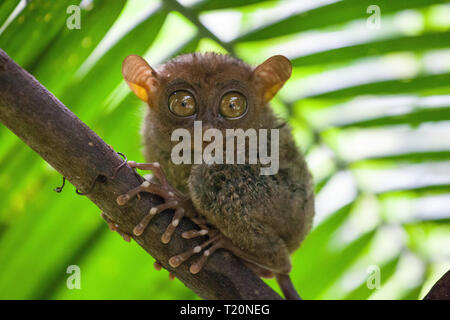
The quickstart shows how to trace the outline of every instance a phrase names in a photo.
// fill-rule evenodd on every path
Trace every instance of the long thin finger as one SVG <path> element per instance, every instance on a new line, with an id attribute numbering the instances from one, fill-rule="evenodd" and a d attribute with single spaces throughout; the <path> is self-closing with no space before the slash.
<path id="1" fill-rule="evenodd" d="M 196 247 L 190 250 L 172 257 L 169 260 L 169 264 L 173 267 L 175 268 L 182 264 L 182 263 L 188 259 L 193 255 L 200 252 L 203 249 L 199 246 L 196 246 Z"/>
<path id="2" fill-rule="evenodd" d="M 168 209 L 172 208 L 178 204 L 178 202 L 176 201 L 169 201 L 171 202 L 164 203 L 150 209 L 149 211 L 139 223 L 139 224 L 134 227 L 133 232 L 136 236 L 140 236 L 144 231 L 147 227 L 150 222 L 155 215 L 167 209 Z"/>
<path id="3" fill-rule="evenodd" d="M 209 256 L 213 253 L 218 249 L 223 247 L 223 244 L 221 240 L 220 240 L 215 243 L 208 249 L 204 251 L 203 255 L 205 256 Z"/>
<path id="4" fill-rule="evenodd" d="M 150 184 L 148 181 L 144 181 L 141 185 L 135 188 L 130 190 L 126 193 L 118 196 L 116 200 L 117 204 L 122 206 L 123 205 L 124 205 L 130 200 L 134 197 L 140 192 L 145 191 L 147 186 Z"/>
<path id="5" fill-rule="evenodd" d="M 159 271 L 162 269 L 162 265 L 157 261 L 155 261 L 153 265 L 156 270 Z"/>
<path id="6" fill-rule="evenodd" d="M 152 163 L 137 163 L 133 161 L 128 161 L 128 165 L 133 168 L 137 168 L 143 170 L 152 170 L 156 178 L 160 181 L 161 185 L 165 185 L 164 186 L 168 185 L 168 182 L 162 169 L 159 163 L 158 162 Z"/>
<path id="7" fill-rule="evenodd" d="M 197 261 L 190 266 L 190 269 L 189 269 L 192 274 L 196 274 L 201 271 L 201 270 L 206 262 L 208 258 L 208 256 L 202 255 Z"/>
<path id="8" fill-rule="evenodd" d="M 181 219 L 184 215 L 184 211 L 185 212 L 183 208 L 177 208 L 175 212 L 174 216 L 171 223 L 169 225 L 164 233 L 161 238 L 162 243 L 166 244 L 170 242 L 171 238 Z"/>
<path id="9" fill-rule="evenodd" d="M 151 183 L 148 181 L 144 181 L 141 185 L 131 190 L 124 194 L 117 197 L 116 202 L 120 205 L 124 205 L 130 200 L 140 193 L 141 192 L 145 192 L 155 194 L 165 199 L 171 198 L 175 195 L 174 194 L 173 192 L 164 190 L 161 186 Z"/>
<path id="10" fill-rule="evenodd" d="M 203 229 L 201 230 L 190 230 L 182 233 L 182 238 L 187 239 L 191 239 L 196 237 L 203 236 L 208 234 L 208 230 L 207 229 Z"/>
<path id="11" fill-rule="evenodd" d="M 208 249 L 204 251 L 203 255 L 195 262 L 190 266 L 190 271 L 192 274 L 196 274 L 201 271 L 201 270 L 205 264 L 209 256 L 213 253 L 218 249 L 222 247 L 222 245 L 221 241 L 218 241 Z"/>
<path id="12" fill-rule="evenodd" d="M 197 253 L 200 253 L 203 249 L 217 239 L 213 238 L 206 241 L 190 250 L 180 254 L 172 257 L 169 259 L 169 263 L 172 267 L 176 268 L 193 255 Z"/>

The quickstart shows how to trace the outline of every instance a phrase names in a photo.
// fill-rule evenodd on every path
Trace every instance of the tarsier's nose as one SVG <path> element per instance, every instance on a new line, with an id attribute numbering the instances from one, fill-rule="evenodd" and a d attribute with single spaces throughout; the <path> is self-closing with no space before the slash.
<path id="1" fill-rule="evenodd" d="M 204 135 L 207 130 L 214 128 L 212 124 L 208 123 L 202 123 L 202 134 Z"/>

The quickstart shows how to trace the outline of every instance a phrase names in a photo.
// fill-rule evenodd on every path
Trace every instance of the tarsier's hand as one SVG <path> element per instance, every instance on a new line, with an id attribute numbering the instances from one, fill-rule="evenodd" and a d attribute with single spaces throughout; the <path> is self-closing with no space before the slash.
<path id="1" fill-rule="evenodd" d="M 160 184 L 152 183 L 154 182 L 145 181 L 139 186 L 118 197 L 116 202 L 120 205 L 124 205 L 130 200 L 141 192 L 145 192 L 155 194 L 162 197 L 166 202 L 151 208 L 141 221 L 134 227 L 133 232 L 134 235 L 139 236 L 143 233 L 153 217 L 157 214 L 168 209 L 176 210 L 173 218 L 160 240 L 165 244 L 169 243 L 174 232 L 180 221 L 185 215 L 190 216 L 194 214 L 195 210 L 190 202 L 191 201 L 175 189 L 169 184 L 159 163 L 137 163 L 132 161 L 128 161 L 128 165 L 132 168 L 136 168 L 144 170 L 152 170 L 155 177 L 159 180 Z"/>
<path id="2" fill-rule="evenodd" d="M 211 254 L 218 249 L 231 247 L 231 242 L 227 239 L 217 230 L 208 226 L 206 221 L 198 217 L 190 199 L 183 195 L 169 184 L 159 163 L 137 163 L 129 160 L 128 164 L 130 167 L 145 170 L 152 170 L 155 176 L 161 184 L 157 184 L 149 181 L 144 181 L 141 185 L 118 197 L 116 202 L 120 205 L 124 205 L 130 200 L 141 192 L 145 192 L 155 194 L 161 196 L 166 202 L 150 209 L 149 211 L 140 222 L 133 230 L 134 235 L 139 236 L 143 233 L 153 217 L 157 214 L 168 209 L 174 209 L 175 212 L 171 222 L 162 236 L 161 241 L 166 244 L 170 242 L 172 236 L 177 227 L 184 216 L 189 217 L 201 230 L 196 229 L 187 231 L 182 234 L 183 239 L 191 239 L 196 237 L 208 235 L 209 239 L 201 244 L 196 246 L 192 249 L 170 258 L 168 263 L 173 267 L 177 267 L 185 261 L 195 254 L 203 252 L 202 256 L 195 262 L 191 265 L 190 270 L 194 274 L 200 271 Z"/>

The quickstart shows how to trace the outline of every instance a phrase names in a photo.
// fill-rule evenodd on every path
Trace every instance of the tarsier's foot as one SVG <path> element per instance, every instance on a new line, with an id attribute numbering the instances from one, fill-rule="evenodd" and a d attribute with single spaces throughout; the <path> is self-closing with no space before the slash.
<path id="1" fill-rule="evenodd" d="M 209 230 L 203 226 L 201 230 L 193 230 L 182 233 L 182 238 L 188 239 L 209 234 L 209 239 L 190 250 L 172 257 L 169 259 L 169 263 L 172 267 L 176 268 L 195 254 L 203 252 L 200 258 L 197 259 L 190 267 L 190 273 L 196 274 L 201 271 L 201 270 L 207 261 L 208 257 L 214 253 L 218 249 L 226 249 L 241 257 L 242 252 L 239 248 L 232 244 L 230 240 L 224 236 L 218 231 L 214 229 Z"/>
<path id="2" fill-rule="evenodd" d="M 117 224 L 109 217 L 103 212 L 102 211 L 101 216 L 106 222 L 107 222 L 108 226 L 111 231 L 114 231 L 121 235 L 125 241 L 130 242 L 131 238 L 131 237 L 129 234 L 122 232 L 119 228 L 118 224 Z"/>
<path id="3" fill-rule="evenodd" d="M 128 161 L 128 165 L 132 168 L 136 168 L 144 170 L 152 170 L 155 177 L 159 180 L 160 184 L 156 184 L 145 180 L 141 185 L 118 197 L 116 202 L 120 205 L 123 205 L 141 192 L 145 192 L 155 194 L 160 196 L 166 201 L 163 203 L 150 209 L 149 211 L 140 222 L 133 230 L 133 234 L 140 236 L 144 231 L 154 216 L 159 213 L 168 209 L 174 209 L 175 213 L 171 222 L 161 237 L 161 241 L 166 244 L 170 241 L 172 236 L 182 217 L 188 214 L 193 215 L 195 211 L 189 199 L 179 192 L 169 184 L 159 163 L 137 163 L 133 161 Z"/>

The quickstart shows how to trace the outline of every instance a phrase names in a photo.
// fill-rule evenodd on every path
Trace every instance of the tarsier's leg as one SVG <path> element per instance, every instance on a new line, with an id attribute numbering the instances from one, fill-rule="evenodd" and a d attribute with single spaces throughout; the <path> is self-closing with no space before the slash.
<path id="1" fill-rule="evenodd" d="M 145 192 L 155 194 L 161 196 L 165 201 L 165 202 L 150 209 L 149 211 L 135 227 L 132 233 L 139 237 L 144 231 L 154 216 L 159 213 L 168 209 L 174 209 L 175 213 L 171 222 L 161 237 L 161 241 L 166 244 L 170 241 L 173 234 L 180 221 L 183 216 L 191 216 L 195 215 L 195 211 L 190 200 L 170 185 L 166 178 L 164 173 L 159 163 L 137 163 L 133 161 L 128 161 L 129 167 L 145 170 L 152 170 L 154 175 L 159 180 L 160 185 L 145 180 L 140 186 L 129 191 L 125 194 L 121 195 L 117 198 L 117 202 L 119 205 L 123 205 L 141 192 Z"/>

